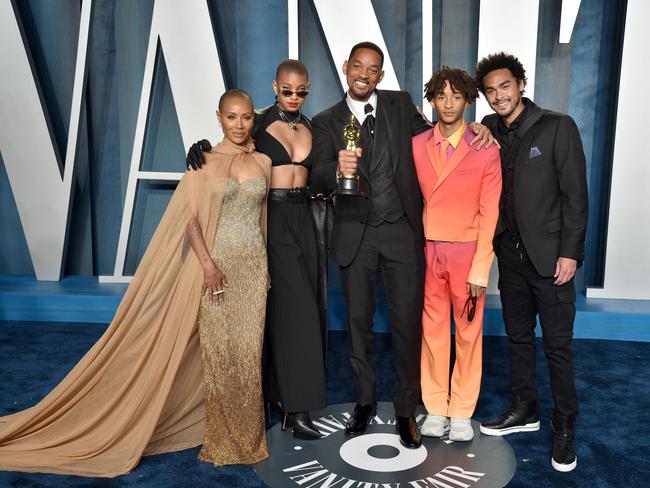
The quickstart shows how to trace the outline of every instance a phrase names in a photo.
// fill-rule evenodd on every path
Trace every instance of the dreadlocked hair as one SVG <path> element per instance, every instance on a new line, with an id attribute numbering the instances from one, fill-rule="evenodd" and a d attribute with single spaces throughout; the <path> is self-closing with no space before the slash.
<path id="1" fill-rule="evenodd" d="M 448 81 L 453 91 L 461 94 L 469 104 L 473 103 L 478 97 L 478 90 L 475 81 L 466 71 L 456 68 L 452 68 L 444 66 L 434 73 L 429 81 L 424 86 L 424 96 L 430 103 L 435 96 L 444 92 L 445 82 Z"/>

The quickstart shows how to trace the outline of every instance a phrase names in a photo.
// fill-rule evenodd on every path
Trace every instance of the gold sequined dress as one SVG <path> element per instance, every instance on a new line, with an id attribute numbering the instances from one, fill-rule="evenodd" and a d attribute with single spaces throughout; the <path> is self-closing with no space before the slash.
<path id="1" fill-rule="evenodd" d="M 30 408 L 0 418 L 0 471 L 17 471 L 112 477 L 131 472 L 143 456 L 186 449 L 206 443 L 201 458 L 218 464 L 254 462 L 266 457 L 260 378 L 260 362 L 267 282 L 264 237 L 266 233 L 266 191 L 271 171 L 270 158 L 254 151 L 252 144 L 240 146 L 225 139 L 206 154 L 206 164 L 199 170 L 185 172 L 171 199 L 109 326 L 103 335 L 51 392 Z M 225 303 L 217 309 L 202 301 L 203 269 L 187 238 L 187 222 L 197 219 L 205 242 L 230 282 Z M 265 175 L 238 184 L 229 179 L 232 163 L 258 169 Z"/>
<path id="2" fill-rule="evenodd" d="M 262 175 L 239 183 L 230 179 L 225 182 L 223 201 L 211 253 L 212 258 L 225 275 L 229 285 L 224 295 L 224 301 L 217 305 L 211 304 L 207 296 L 202 297 L 198 318 L 204 381 L 204 394 L 206 414 L 205 438 L 199 459 L 219 465 L 255 463 L 269 456 L 266 445 L 261 380 L 261 362 L 268 281 L 267 260 L 264 239 L 260 229 L 260 211 L 266 192 L 266 180 Z"/>

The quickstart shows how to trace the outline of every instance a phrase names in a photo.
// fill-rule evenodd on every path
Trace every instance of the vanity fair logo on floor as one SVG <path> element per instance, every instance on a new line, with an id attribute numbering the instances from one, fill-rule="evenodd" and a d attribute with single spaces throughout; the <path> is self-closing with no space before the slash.
<path id="1" fill-rule="evenodd" d="M 423 446 L 418 449 L 407 449 L 401 445 L 396 430 L 393 404 L 382 402 L 378 405 L 377 414 L 364 435 L 354 437 L 344 436 L 345 423 L 354 410 L 354 403 L 333 405 L 312 414 L 314 424 L 326 437 L 317 441 L 303 441 L 295 439 L 289 431 L 282 432 L 278 424 L 266 432 L 271 458 L 254 466 L 257 473 L 272 488 L 295 486 L 306 488 L 442 488 L 503 487 L 510 481 L 517 467 L 513 450 L 504 438 L 479 435 L 478 424 L 473 424 L 476 435 L 472 442 L 454 442 L 445 437 L 440 439 L 423 437 Z M 417 424 L 421 426 L 427 414 L 420 406 L 416 415 Z"/>

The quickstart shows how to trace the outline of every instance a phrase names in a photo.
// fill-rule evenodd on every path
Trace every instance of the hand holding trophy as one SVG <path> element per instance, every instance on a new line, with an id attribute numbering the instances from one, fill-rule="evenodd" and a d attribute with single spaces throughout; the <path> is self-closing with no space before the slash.
<path id="1" fill-rule="evenodd" d="M 345 150 L 339 153 L 339 175 L 337 189 L 333 195 L 338 196 L 346 195 L 353 196 L 365 196 L 360 190 L 359 181 L 359 177 L 357 173 L 358 161 L 361 151 L 358 147 L 360 136 L 360 128 L 353 114 L 351 113 L 349 123 L 343 128 L 343 135 L 346 146 Z"/>

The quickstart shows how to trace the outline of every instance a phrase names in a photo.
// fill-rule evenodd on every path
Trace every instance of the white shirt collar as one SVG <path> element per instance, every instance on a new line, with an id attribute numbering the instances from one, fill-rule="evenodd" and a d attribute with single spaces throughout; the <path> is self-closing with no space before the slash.
<path id="1" fill-rule="evenodd" d="M 372 113 L 376 119 L 377 115 L 377 92 L 374 90 L 370 97 L 367 101 L 361 101 L 355 100 L 351 98 L 348 91 L 346 97 L 346 101 L 348 106 L 350 110 L 354 115 L 361 126 L 365 120 L 366 116 L 365 111 L 365 105 L 369 103 L 373 106 L 374 111 Z"/>

